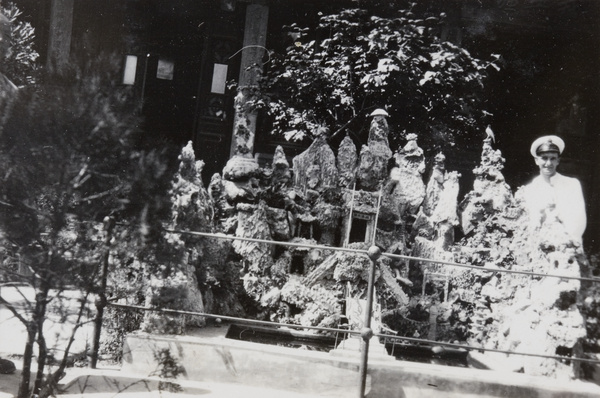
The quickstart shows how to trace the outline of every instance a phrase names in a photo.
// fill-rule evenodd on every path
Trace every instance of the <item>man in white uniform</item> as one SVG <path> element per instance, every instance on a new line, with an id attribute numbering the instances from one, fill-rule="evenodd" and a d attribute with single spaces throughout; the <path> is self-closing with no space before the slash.
<path id="1" fill-rule="evenodd" d="M 546 220 L 551 217 L 555 217 L 558 221 L 564 225 L 565 231 L 572 240 L 581 244 L 587 221 L 584 200 L 581 185 L 577 179 L 561 175 L 556 169 L 560 162 L 560 157 L 565 147 L 564 141 L 558 136 L 551 135 L 541 137 L 535 140 L 531 146 L 530 151 L 540 171 L 539 176 L 535 177 L 525 188 L 525 198 L 531 220 L 534 227 L 538 227 Z"/>

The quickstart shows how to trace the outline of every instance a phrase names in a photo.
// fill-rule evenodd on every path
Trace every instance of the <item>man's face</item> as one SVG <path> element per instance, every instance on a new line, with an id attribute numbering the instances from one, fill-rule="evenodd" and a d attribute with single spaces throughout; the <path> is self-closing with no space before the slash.
<path id="1" fill-rule="evenodd" d="M 535 160 L 540 170 L 540 174 L 546 176 L 551 177 L 555 175 L 557 166 L 560 162 L 560 158 L 558 154 L 553 152 L 549 152 L 547 153 L 543 153 L 536 157 Z"/>

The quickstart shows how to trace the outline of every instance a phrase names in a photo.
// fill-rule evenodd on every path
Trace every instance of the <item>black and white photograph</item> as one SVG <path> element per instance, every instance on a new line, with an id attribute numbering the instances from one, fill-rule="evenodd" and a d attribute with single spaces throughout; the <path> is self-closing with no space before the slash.
<path id="1" fill-rule="evenodd" d="M 0 0 L 0 398 L 144 398 L 148 397 L 347 398 L 600 398 L 600 0 Z"/>

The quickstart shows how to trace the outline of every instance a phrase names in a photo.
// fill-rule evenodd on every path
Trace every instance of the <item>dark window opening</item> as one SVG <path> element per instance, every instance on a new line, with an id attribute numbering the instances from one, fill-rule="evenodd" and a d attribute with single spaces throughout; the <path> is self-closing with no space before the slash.
<path id="1" fill-rule="evenodd" d="M 278 245 L 275 245 L 273 257 L 274 259 L 278 259 L 286 250 L 286 247 Z"/>
<path id="2" fill-rule="evenodd" d="M 349 243 L 361 242 L 365 242 L 366 238 L 367 228 L 369 220 L 361 219 L 357 218 L 353 218 L 351 226 L 349 239 Z"/>
<path id="3" fill-rule="evenodd" d="M 299 256 L 293 256 L 290 268 L 290 273 L 293 274 L 303 275 L 304 273 L 304 264 L 303 257 Z"/>
<path id="4" fill-rule="evenodd" d="M 310 223 L 299 221 L 298 227 L 298 231 L 297 236 L 301 238 L 308 239 L 312 239 L 313 237 L 313 227 L 312 223 Z"/>
<path id="5" fill-rule="evenodd" d="M 322 234 L 321 229 L 318 224 L 313 224 L 312 233 L 312 238 L 318 242 L 320 242 Z"/>
<path id="6" fill-rule="evenodd" d="M 573 353 L 572 348 L 567 347 L 563 346 L 558 346 L 556 349 L 556 355 L 561 356 L 567 357 L 571 357 Z M 561 362 L 565 364 L 570 365 L 571 361 L 567 359 L 561 360 Z"/>

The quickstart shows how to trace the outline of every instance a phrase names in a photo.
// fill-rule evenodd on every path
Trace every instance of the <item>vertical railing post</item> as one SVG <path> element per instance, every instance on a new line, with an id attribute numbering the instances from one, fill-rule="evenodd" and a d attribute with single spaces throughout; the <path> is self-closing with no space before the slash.
<path id="1" fill-rule="evenodd" d="M 97 310 L 94 322 L 94 330 L 92 350 L 89 367 L 95 369 L 97 365 L 100 339 L 104 309 L 107 303 L 106 292 L 108 272 L 110 251 L 110 244 L 112 237 L 112 231 L 115 224 L 113 218 L 107 216 L 104 220 L 105 240 L 103 260 L 100 277 L 101 281 L 100 289 L 96 303 Z"/>
<path id="2" fill-rule="evenodd" d="M 373 302 L 373 295 L 377 261 L 382 253 L 380 248 L 373 245 L 368 249 L 368 255 L 371 261 L 371 267 L 369 276 L 366 308 L 364 322 L 361 332 L 361 360 L 359 372 L 360 374 L 360 387 L 359 398 L 364 398 L 365 396 L 367 373 L 368 364 L 369 342 L 373 335 L 373 331 L 371 328 L 371 322 Z"/>

